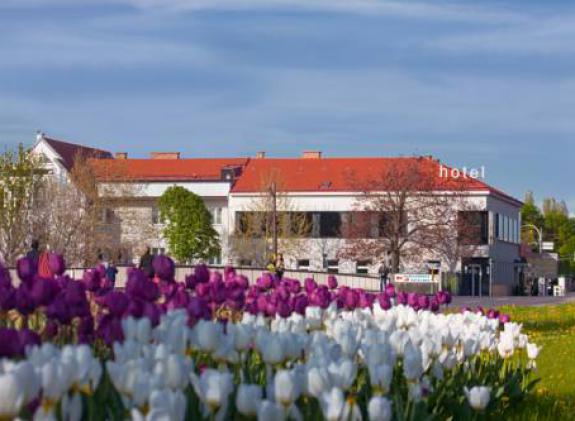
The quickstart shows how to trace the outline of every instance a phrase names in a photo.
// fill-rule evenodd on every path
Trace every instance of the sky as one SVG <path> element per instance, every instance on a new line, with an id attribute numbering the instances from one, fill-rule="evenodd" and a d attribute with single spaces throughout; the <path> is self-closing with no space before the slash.
<path id="1" fill-rule="evenodd" d="M 325 156 L 373 156 L 432 155 L 455 167 L 484 168 L 487 182 L 519 198 L 532 189 L 538 201 L 550 195 L 567 201 L 573 214 L 575 203 L 572 174 L 575 140 L 575 5 L 569 1 L 503 0 L 417 1 L 401 0 L 0 0 L 0 147 L 33 143 L 38 129 L 53 137 L 142 157 L 153 151 L 180 151 L 183 157 L 250 156 L 261 150 L 272 156 L 297 156 L 306 149 L 322 150 Z"/>

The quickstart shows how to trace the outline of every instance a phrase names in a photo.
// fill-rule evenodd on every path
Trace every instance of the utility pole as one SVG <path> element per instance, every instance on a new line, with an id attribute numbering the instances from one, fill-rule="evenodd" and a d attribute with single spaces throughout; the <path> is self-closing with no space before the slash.
<path id="1" fill-rule="evenodd" d="M 270 193 L 272 200 L 272 238 L 273 244 L 272 244 L 274 260 L 277 258 L 278 250 L 278 243 L 277 220 L 277 187 L 275 181 L 272 181 L 270 188 Z"/>

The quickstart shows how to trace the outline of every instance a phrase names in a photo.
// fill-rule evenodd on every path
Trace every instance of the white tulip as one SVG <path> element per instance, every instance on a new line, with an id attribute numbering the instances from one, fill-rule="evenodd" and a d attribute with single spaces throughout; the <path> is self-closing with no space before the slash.
<path id="1" fill-rule="evenodd" d="M 370 379 L 372 386 L 377 387 L 381 389 L 382 393 L 387 394 L 390 390 L 390 388 L 393 377 L 393 367 L 384 363 L 383 365 L 369 366 L 368 367 Z"/>
<path id="2" fill-rule="evenodd" d="M 312 306 L 308 306 L 305 311 L 305 317 L 308 329 L 312 330 L 321 329 L 322 325 L 322 310 L 320 307 Z"/>
<path id="3" fill-rule="evenodd" d="M 412 381 L 416 381 L 420 378 L 423 373 L 423 365 L 422 356 L 421 352 L 419 348 L 408 344 L 405 349 L 404 353 L 403 364 L 404 375 L 407 380 Z"/>
<path id="4" fill-rule="evenodd" d="M 274 380 L 275 401 L 287 408 L 291 406 L 298 398 L 302 389 L 297 382 L 296 376 L 292 372 L 285 370 L 281 370 L 276 373 Z"/>
<path id="5" fill-rule="evenodd" d="M 508 358 L 512 356 L 514 351 L 514 338 L 510 332 L 505 331 L 500 334 L 499 341 L 497 347 L 499 353 L 502 358 Z"/>
<path id="6" fill-rule="evenodd" d="M 333 388 L 329 391 L 325 391 L 320 398 L 320 404 L 322 409 L 323 417 L 328 421 L 338 421 L 343 414 L 346 403 L 344 395 L 341 389 L 337 388 Z"/>
<path id="7" fill-rule="evenodd" d="M 368 412 L 370 421 L 388 421 L 392 418 L 392 414 L 391 401 L 384 397 L 376 396 L 370 399 L 368 406 Z"/>
<path id="8" fill-rule="evenodd" d="M 312 396 L 317 398 L 326 390 L 331 390 L 331 382 L 330 378 L 329 373 L 324 367 L 318 367 L 314 366 L 309 368 L 306 374 L 307 393 Z"/>
<path id="9" fill-rule="evenodd" d="M 80 394 L 75 393 L 70 397 L 66 392 L 62 398 L 61 405 L 61 409 L 63 418 L 67 421 L 80 421 L 82 417 L 82 400 Z"/>
<path id="10" fill-rule="evenodd" d="M 481 411 L 485 409 L 489 403 L 490 399 L 490 393 L 491 389 L 489 387 L 481 386 L 475 386 L 470 389 L 466 387 L 464 389 L 465 394 L 467 398 L 469 404 L 474 410 Z"/>
<path id="11" fill-rule="evenodd" d="M 220 409 L 217 415 L 225 416 L 229 396 L 233 390 L 233 383 L 231 374 L 228 372 L 222 372 L 212 369 L 206 369 L 199 378 L 195 373 L 190 374 L 191 381 L 195 391 L 198 396 L 206 406 L 207 412 L 214 412 Z"/>
<path id="12" fill-rule="evenodd" d="M 261 386 L 254 384 L 240 384 L 237 390 L 236 399 L 236 407 L 241 414 L 248 417 L 252 417 L 257 415 L 258 409 L 262 399 L 262 390 Z"/>
<path id="13" fill-rule="evenodd" d="M 28 403 L 28 398 L 32 397 L 27 395 L 27 386 L 23 380 L 19 375 L 19 370 L 16 368 L 7 373 L 0 374 L 0 418 L 7 419 L 11 419 L 17 417 L 18 414 L 23 406 Z M 28 364 L 30 363 L 24 362 L 20 364 Z"/>
<path id="14" fill-rule="evenodd" d="M 258 350 L 261 354 L 263 361 L 269 364 L 276 364 L 281 362 L 285 359 L 283 343 L 279 335 L 274 334 L 266 332 L 260 330 L 256 337 L 256 345 Z"/>
<path id="15" fill-rule="evenodd" d="M 537 344 L 531 343 L 527 343 L 527 353 L 528 357 L 530 360 L 534 360 L 537 358 L 541 348 L 536 345 Z"/>
<path id="16" fill-rule="evenodd" d="M 280 421 L 284 419 L 285 415 L 284 409 L 278 404 L 274 402 L 267 400 L 262 400 L 258 408 L 257 415 L 258 421 L 270 421 L 274 420 Z"/>
<path id="17" fill-rule="evenodd" d="M 343 390 L 347 390 L 351 387 L 355 380 L 357 372 L 357 366 L 351 359 L 343 358 L 335 363 L 335 361 L 329 364 L 328 369 L 332 383 L 335 387 L 340 388 Z"/>

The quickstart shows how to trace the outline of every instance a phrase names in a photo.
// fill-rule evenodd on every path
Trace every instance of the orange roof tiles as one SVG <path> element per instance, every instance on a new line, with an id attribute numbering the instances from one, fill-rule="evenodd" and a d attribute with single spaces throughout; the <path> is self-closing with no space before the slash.
<path id="1" fill-rule="evenodd" d="M 102 179 L 114 179 L 121 180 L 125 179 L 133 181 L 162 181 L 166 180 L 173 181 L 198 180 L 221 180 L 221 170 L 226 167 L 235 166 L 244 166 L 248 160 L 247 158 L 197 158 L 195 159 L 96 159 L 90 162 L 95 171 L 97 176 Z"/>

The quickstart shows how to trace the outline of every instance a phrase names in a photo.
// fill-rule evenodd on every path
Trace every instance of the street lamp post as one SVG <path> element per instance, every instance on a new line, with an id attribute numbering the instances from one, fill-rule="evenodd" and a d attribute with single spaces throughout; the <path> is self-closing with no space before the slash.
<path id="1" fill-rule="evenodd" d="M 277 190 L 276 183 L 272 181 L 270 188 L 270 193 L 272 200 L 272 238 L 273 244 L 272 242 L 273 254 L 275 260 L 277 258 L 278 246 L 277 218 Z"/>
<path id="2" fill-rule="evenodd" d="M 536 225 L 530 224 L 525 224 L 521 226 L 523 227 L 521 228 L 530 228 L 537 232 L 538 236 L 538 242 L 539 254 L 543 253 L 542 252 L 543 233 L 542 228 L 537 227 Z"/>

